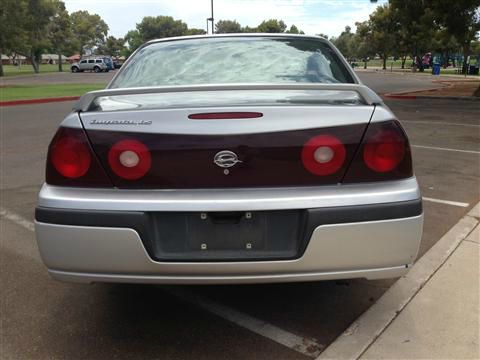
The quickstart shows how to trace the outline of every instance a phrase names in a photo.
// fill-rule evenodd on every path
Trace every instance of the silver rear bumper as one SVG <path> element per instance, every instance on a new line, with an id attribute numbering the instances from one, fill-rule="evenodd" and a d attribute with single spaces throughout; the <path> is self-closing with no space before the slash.
<path id="1" fill-rule="evenodd" d="M 276 261 L 189 263 L 156 262 L 149 257 L 136 231 L 129 229 L 57 225 L 36 222 L 35 226 L 41 256 L 53 277 L 62 280 L 86 282 L 120 282 L 204 284 L 213 283 L 234 283 L 300 281 L 347 278 L 361 278 L 374 279 L 401 276 L 413 262 L 417 254 L 422 232 L 423 215 L 401 219 L 320 226 L 314 232 L 305 252 L 300 259 Z"/>
<path id="2" fill-rule="evenodd" d="M 404 274 L 417 255 L 422 233 L 423 213 L 419 215 L 382 220 L 333 223 L 321 225 L 315 228 L 304 252 L 299 258 L 288 260 L 260 261 L 190 262 L 165 262 L 153 260 L 147 251 L 137 231 L 132 228 L 59 224 L 36 221 L 35 226 L 40 253 L 53 278 L 60 280 L 82 282 L 104 282 L 202 284 L 281 282 L 358 278 L 375 279 L 397 277 Z M 85 210 L 146 211 L 211 211 L 305 209 L 337 206 L 341 208 L 362 205 L 403 202 L 420 199 L 417 181 L 413 179 L 389 183 L 342 186 L 297 190 L 296 194 L 288 189 L 239 190 L 214 192 L 192 191 L 187 196 L 187 192 L 98 190 L 63 189 L 44 186 L 40 194 L 40 206 L 59 209 Z"/>

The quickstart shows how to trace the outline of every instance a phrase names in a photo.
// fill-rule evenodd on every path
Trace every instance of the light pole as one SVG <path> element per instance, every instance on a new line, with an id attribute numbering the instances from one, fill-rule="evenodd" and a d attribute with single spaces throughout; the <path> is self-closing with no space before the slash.
<path id="1" fill-rule="evenodd" d="M 214 13 L 213 0 L 211 0 L 211 19 L 210 17 L 212 24 L 212 34 L 216 33 L 215 32 L 214 21 Z"/>

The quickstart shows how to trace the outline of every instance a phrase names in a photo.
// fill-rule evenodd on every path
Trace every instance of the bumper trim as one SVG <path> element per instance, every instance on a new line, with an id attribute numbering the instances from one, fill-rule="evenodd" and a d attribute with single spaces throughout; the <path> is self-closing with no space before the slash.
<path id="1" fill-rule="evenodd" d="M 342 271 L 305 273 L 285 274 L 255 275 L 231 276 L 176 276 L 140 275 L 106 274 L 73 272 L 61 271 L 49 269 L 48 272 L 53 279 L 66 282 L 87 283 L 96 283 L 100 282 L 113 283 L 163 284 L 189 284 L 193 285 L 198 284 L 251 284 L 266 283 L 299 282 L 363 278 L 371 280 L 400 277 L 407 273 L 411 265 L 406 265 L 384 268 L 369 269 Z"/>

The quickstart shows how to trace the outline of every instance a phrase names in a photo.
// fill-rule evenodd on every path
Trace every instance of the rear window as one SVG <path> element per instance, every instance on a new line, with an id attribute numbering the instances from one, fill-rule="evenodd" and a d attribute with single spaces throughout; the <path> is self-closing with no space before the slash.
<path id="1" fill-rule="evenodd" d="M 250 83 L 355 83 L 346 67 L 331 47 L 324 41 L 312 38 L 254 36 L 250 37 L 201 38 L 161 42 L 149 45 L 138 51 L 125 68 L 122 69 L 109 88 L 117 88 L 207 84 Z"/>
<path id="2" fill-rule="evenodd" d="M 96 63 L 102 63 L 102 60 L 100 59 L 95 60 Z"/>

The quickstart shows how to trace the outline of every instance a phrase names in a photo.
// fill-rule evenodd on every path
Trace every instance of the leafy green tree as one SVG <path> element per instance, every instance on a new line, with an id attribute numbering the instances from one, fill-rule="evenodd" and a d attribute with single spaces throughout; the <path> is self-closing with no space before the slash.
<path id="1" fill-rule="evenodd" d="M 193 28 L 189 28 L 187 31 L 186 35 L 205 35 L 206 33 L 207 32 L 203 29 Z"/>
<path id="2" fill-rule="evenodd" d="M 141 23 L 137 24 L 137 28 L 144 43 L 145 42 L 154 39 L 168 37 L 181 36 L 186 34 L 188 30 L 187 24 L 180 20 L 174 20 L 174 18 L 169 16 L 161 16 L 153 17 L 147 16 L 149 17 L 144 17 Z"/>
<path id="3" fill-rule="evenodd" d="M 396 40 L 395 35 L 398 29 L 398 23 L 394 12 L 388 4 L 386 5 L 380 6 L 370 15 L 369 24 L 371 31 L 371 40 L 373 48 L 382 60 L 382 67 L 385 71 L 388 57 L 393 54 Z"/>
<path id="4" fill-rule="evenodd" d="M 261 23 L 257 28 L 257 31 L 263 33 L 284 33 L 287 27 L 283 20 L 271 19 L 270 20 L 266 20 Z"/>
<path id="5" fill-rule="evenodd" d="M 108 38 L 107 36 L 105 43 L 101 45 L 96 49 L 96 53 L 98 54 L 109 55 L 115 57 L 120 57 L 123 52 L 125 48 L 125 40 L 122 38 L 117 38 L 113 36 L 109 36 Z"/>
<path id="6" fill-rule="evenodd" d="M 21 22 L 24 18 L 26 11 L 26 1 L 10 0 L 2 0 L 2 3 L 0 7 L 0 54 L 10 55 L 18 45 L 22 43 L 26 35 L 23 30 Z M 4 71 L 0 60 L 0 76 L 4 76 Z"/>
<path id="7" fill-rule="evenodd" d="M 100 16 L 96 14 L 91 14 L 87 11 L 82 10 L 82 11 L 73 12 L 70 16 L 72 25 L 72 30 L 75 38 L 78 42 L 78 50 L 81 56 L 85 48 L 87 47 L 91 49 L 99 46 L 104 43 L 106 37 L 109 29 L 108 25 L 104 22 Z"/>
<path id="8" fill-rule="evenodd" d="M 51 49 L 58 54 L 58 64 L 59 72 L 63 72 L 62 61 L 62 52 L 72 52 L 76 44 L 76 40 L 73 36 L 70 17 L 63 1 L 58 1 L 54 1 L 55 10 L 55 14 L 51 20 L 49 26 L 48 31 Z"/>
<path id="9" fill-rule="evenodd" d="M 356 32 L 353 41 L 356 44 L 355 51 L 356 49 L 355 56 L 362 60 L 364 64 L 364 69 L 366 69 L 369 58 L 376 56 L 376 51 L 373 45 L 372 36 L 373 38 L 372 31 L 369 21 L 365 21 L 360 23 L 356 22 Z"/>
<path id="10" fill-rule="evenodd" d="M 318 33 L 320 34 L 316 34 L 316 36 L 322 37 L 328 40 L 329 38 L 329 36 L 323 33 Z"/>
<path id="11" fill-rule="evenodd" d="M 139 31 L 137 30 L 130 30 L 125 36 L 124 38 L 127 45 L 127 49 L 126 56 L 127 58 L 134 51 L 144 43 L 141 36 Z"/>
<path id="12" fill-rule="evenodd" d="M 235 20 L 220 20 L 216 23 L 215 28 L 215 33 L 219 34 L 230 33 L 240 33 L 242 32 L 242 28 L 240 24 Z"/>
<path id="13" fill-rule="evenodd" d="M 187 24 L 180 20 L 176 20 L 172 17 L 168 16 L 155 16 L 157 17 L 148 16 L 143 18 L 141 22 L 136 24 L 136 29 L 130 31 L 126 34 L 125 39 L 127 41 L 129 52 L 131 53 L 144 43 L 150 40 L 168 37 L 181 36 L 189 34 L 189 30 Z M 199 32 L 201 30 L 195 30 Z"/>
<path id="14" fill-rule="evenodd" d="M 462 47 L 464 58 L 464 64 L 466 64 L 467 57 L 471 54 L 471 43 L 478 38 L 478 33 L 480 30 L 480 0 L 458 0 L 452 1 L 448 0 L 430 0 L 434 15 L 436 20 L 445 27 L 447 33 L 455 38 Z"/>
<path id="15" fill-rule="evenodd" d="M 15 43 L 12 50 L 26 57 L 30 60 L 35 73 L 39 73 L 39 68 L 41 61 L 41 56 L 45 49 L 50 46 L 48 29 L 49 24 L 56 11 L 55 5 L 52 1 L 46 0 L 20 0 L 19 3 L 25 2 L 25 10 L 21 19 L 16 19 L 19 23 L 18 26 L 21 26 L 23 35 L 20 42 Z"/>
<path id="16" fill-rule="evenodd" d="M 344 31 L 337 37 L 336 38 L 332 38 L 331 40 L 341 53 L 348 59 L 352 59 L 354 56 L 354 48 L 353 50 L 354 42 L 354 35 L 351 31 L 351 27 L 350 26 L 346 26 Z"/>
<path id="17" fill-rule="evenodd" d="M 389 0 L 390 9 L 395 15 L 397 21 L 401 28 L 405 42 L 405 46 L 410 49 L 410 53 L 412 58 L 420 57 L 430 50 L 435 32 L 438 28 L 438 21 L 436 21 L 434 13 L 431 7 L 431 3 L 437 0 Z M 416 65 L 414 65 L 413 70 L 416 71 Z M 454 4 L 454 1 L 449 2 Z"/>

